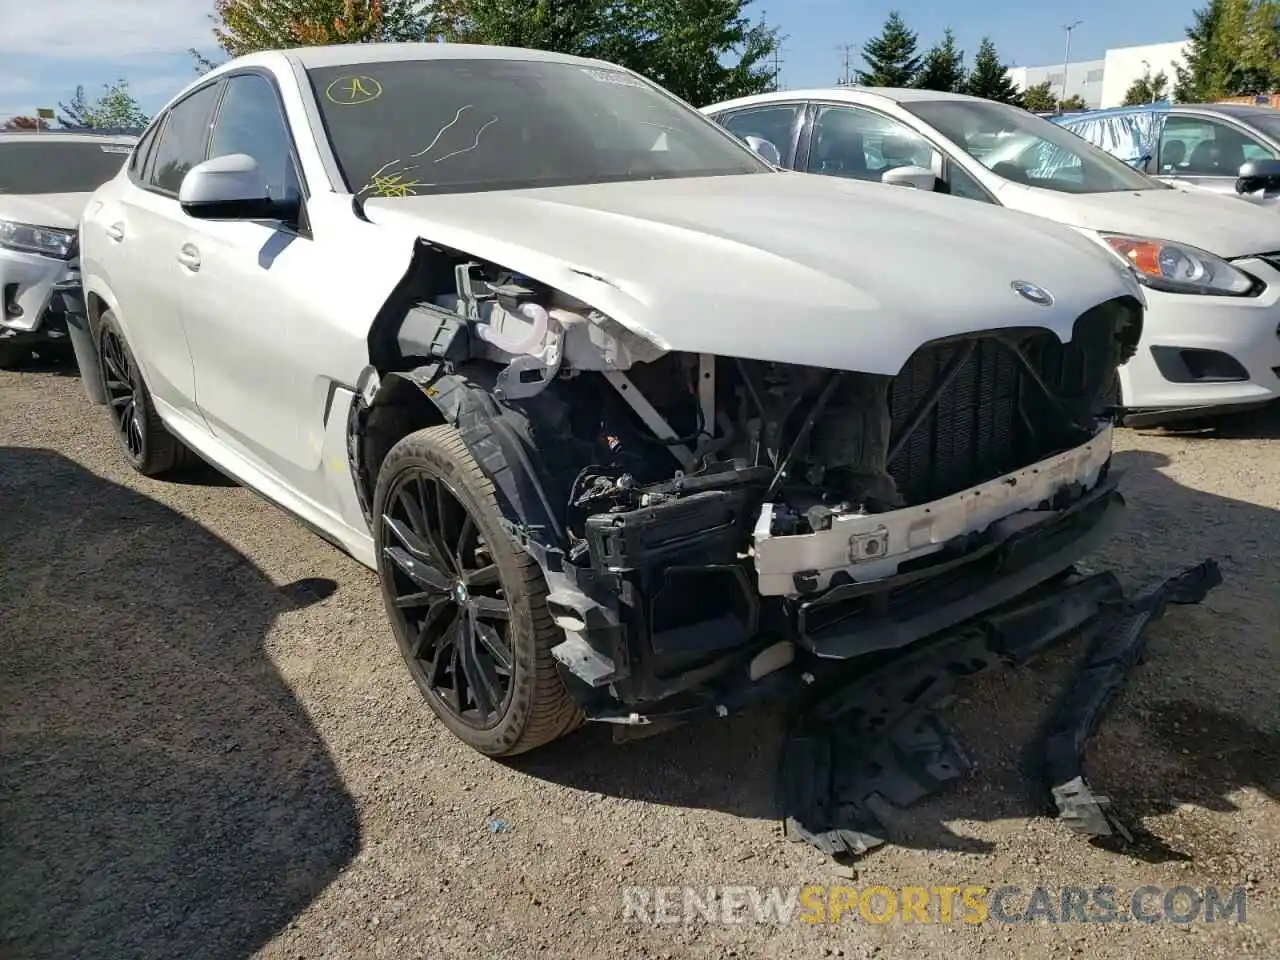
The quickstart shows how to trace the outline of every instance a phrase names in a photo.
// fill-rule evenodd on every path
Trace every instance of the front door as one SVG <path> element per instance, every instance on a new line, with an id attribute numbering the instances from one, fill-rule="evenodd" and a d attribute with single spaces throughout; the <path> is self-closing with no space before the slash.
<path id="1" fill-rule="evenodd" d="M 1160 135 L 1155 174 L 1161 179 L 1174 183 L 1189 183 L 1216 193 L 1236 198 L 1235 184 L 1241 165 L 1250 160 L 1274 158 L 1276 153 L 1239 126 L 1217 118 L 1193 114 L 1170 114 Z"/>

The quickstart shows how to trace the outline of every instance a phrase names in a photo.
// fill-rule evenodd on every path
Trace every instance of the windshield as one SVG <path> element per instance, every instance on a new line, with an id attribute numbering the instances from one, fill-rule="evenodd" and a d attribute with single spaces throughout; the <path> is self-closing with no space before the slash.
<path id="1" fill-rule="evenodd" d="M 716 125 L 647 82 L 623 71 L 558 62 L 490 59 L 465 60 L 446 59 L 374 62 L 308 71 L 327 132 L 348 189 L 357 195 L 386 197 L 650 179 L 713 176 L 771 172 L 771 168 Z"/>
<path id="2" fill-rule="evenodd" d="M 1244 119 L 1246 123 L 1256 128 L 1276 140 L 1280 140 L 1280 110 L 1273 110 L 1268 113 L 1260 112 L 1251 114 Z"/>
<path id="3" fill-rule="evenodd" d="M 1018 183 L 1061 192 L 1078 194 L 1163 189 L 1169 189 L 1062 127 L 1019 108 L 993 102 L 956 100 L 903 103 L 902 107 L 920 118 L 1000 177 Z"/>
<path id="4" fill-rule="evenodd" d="M 0 194 L 43 194 L 90 193 L 116 175 L 131 151 L 129 144 L 89 141 L 40 141 L 40 134 L 31 134 L 29 140 L 0 142 Z"/>

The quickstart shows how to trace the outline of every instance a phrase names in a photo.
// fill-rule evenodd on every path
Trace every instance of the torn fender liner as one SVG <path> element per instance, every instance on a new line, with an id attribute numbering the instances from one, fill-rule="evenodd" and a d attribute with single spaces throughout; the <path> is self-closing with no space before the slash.
<path id="1" fill-rule="evenodd" d="M 961 679 L 1000 666 L 1020 666 L 1056 644 L 1092 626 L 1101 640 L 1130 629 L 1136 639 L 1168 602 L 1195 603 L 1220 577 L 1211 560 L 1125 602 L 1118 580 L 1110 572 L 1084 577 L 1072 574 L 1011 606 L 965 625 L 958 634 L 889 661 L 817 702 L 798 719 L 782 756 L 779 793 L 788 836 L 807 841 L 831 856 L 859 855 L 886 842 L 885 829 L 873 811 L 877 802 L 907 807 L 968 772 L 972 765 L 933 711 Z M 1093 726 L 1069 741 L 1071 762 L 1057 765 L 1057 769 L 1076 776 L 1082 747 Z M 1096 706 L 1091 702 L 1072 715 L 1095 723 L 1106 698 Z M 1082 676 L 1076 689 L 1089 690 L 1094 680 Z M 1113 691 L 1124 678 L 1123 669 L 1110 680 Z M 1052 729 L 1058 737 L 1069 729 L 1058 722 Z M 1081 778 L 1085 803 L 1092 796 Z M 1123 662 L 1123 658 L 1108 657 L 1107 664 Z M 1106 643 L 1096 649 L 1116 650 Z"/>
<path id="2" fill-rule="evenodd" d="M 1069 691 L 1051 721 L 1043 746 L 1047 770 L 1060 820 L 1075 832 L 1097 837 L 1119 834 L 1126 840 L 1132 839 L 1126 829 L 1111 813 L 1109 798 L 1093 792 L 1083 774 L 1083 761 L 1086 746 L 1106 708 L 1144 652 L 1146 644 L 1145 627 L 1161 617 L 1167 604 L 1199 604 L 1213 588 L 1223 583 L 1217 562 L 1208 560 L 1148 590 L 1109 615 L 1091 643 Z"/>

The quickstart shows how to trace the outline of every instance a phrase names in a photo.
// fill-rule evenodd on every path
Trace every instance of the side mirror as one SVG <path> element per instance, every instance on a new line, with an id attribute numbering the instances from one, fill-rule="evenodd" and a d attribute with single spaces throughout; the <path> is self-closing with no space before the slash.
<path id="1" fill-rule="evenodd" d="M 913 165 L 891 168 L 881 175 L 881 182 L 885 184 L 915 188 L 927 192 L 931 192 L 935 190 L 937 180 L 936 176 L 932 171 L 922 167 Z"/>
<path id="2" fill-rule="evenodd" d="M 781 158 L 780 151 L 771 141 L 752 135 L 748 135 L 743 138 L 747 145 L 759 156 L 767 162 L 774 166 L 781 166 Z"/>
<path id="3" fill-rule="evenodd" d="M 1273 189 L 1280 189 L 1280 159 L 1257 159 L 1245 162 L 1239 169 L 1235 187 L 1237 193 L 1245 194 Z"/>
<path id="4" fill-rule="evenodd" d="M 270 196 L 267 184 L 255 159 L 247 154 L 230 154 L 199 163 L 187 172 L 180 187 L 179 200 L 182 210 L 192 218 L 214 220 L 286 220 L 297 214 L 297 205 L 274 200 Z"/>

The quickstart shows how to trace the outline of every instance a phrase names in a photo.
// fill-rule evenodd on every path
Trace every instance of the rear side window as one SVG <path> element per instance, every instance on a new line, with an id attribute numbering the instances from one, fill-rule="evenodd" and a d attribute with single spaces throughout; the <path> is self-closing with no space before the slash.
<path id="1" fill-rule="evenodd" d="M 798 121 L 803 108 L 802 104 L 780 104 L 743 109 L 721 115 L 718 122 L 741 139 L 753 136 L 769 141 L 778 149 L 784 161 L 788 158 L 793 137 L 792 133 Z"/>
<path id="2" fill-rule="evenodd" d="M 157 144 L 150 182 L 151 186 L 168 193 L 177 194 L 187 171 L 204 160 L 214 106 L 217 100 L 218 84 L 213 84 L 195 92 L 171 108 Z"/>
<path id="3" fill-rule="evenodd" d="M 160 132 L 164 125 L 163 119 L 155 122 L 135 148 L 129 164 L 129 175 L 135 182 L 141 182 L 150 155 Z"/>

